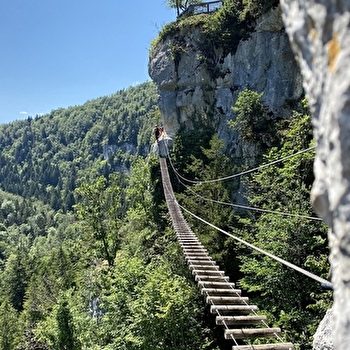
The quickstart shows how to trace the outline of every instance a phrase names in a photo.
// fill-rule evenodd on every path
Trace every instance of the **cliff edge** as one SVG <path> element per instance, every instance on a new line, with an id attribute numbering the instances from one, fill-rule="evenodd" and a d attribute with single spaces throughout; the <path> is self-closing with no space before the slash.
<path id="1" fill-rule="evenodd" d="M 284 30 L 280 7 L 272 9 L 249 27 L 242 31 L 242 35 L 234 46 L 224 47 L 215 42 L 210 42 L 203 31 L 203 27 L 199 24 L 184 26 L 179 25 L 177 30 L 163 36 L 157 43 L 150 54 L 149 67 L 149 74 L 158 87 L 160 97 L 159 104 L 164 126 L 171 137 L 178 131 L 180 127 L 190 130 L 201 125 L 209 126 L 218 131 L 220 137 L 236 145 L 238 136 L 227 129 L 227 120 L 234 118 L 232 108 L 240 91 L 248 88 L 263 94 L 262 101 L 268 110 L 271 121 L 275 118 L 286 118 L 290 115 L 291 107 L 296 101 L 300 101 L 303 91 L 301 74 L 292 52 L 288 38 Z M 212 16 L 208 14 L 200 16 Z"/>

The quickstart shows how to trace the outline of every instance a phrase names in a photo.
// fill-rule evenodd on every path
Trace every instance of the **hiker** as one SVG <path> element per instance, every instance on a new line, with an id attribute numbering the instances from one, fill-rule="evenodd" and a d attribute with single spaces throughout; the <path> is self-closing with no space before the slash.
<path id="1" fill-rule="evenodd" d="M 159 127 L 157 126 L 159 125 L 155 125 L 154 128 L 154 134 L 157 142 L 158 142 L 158 138 L 160 137 L 161 132 Z"/>

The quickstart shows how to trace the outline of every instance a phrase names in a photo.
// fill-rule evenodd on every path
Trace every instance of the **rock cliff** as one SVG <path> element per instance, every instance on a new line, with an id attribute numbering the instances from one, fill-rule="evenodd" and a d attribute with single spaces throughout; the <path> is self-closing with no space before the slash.
<path id="1" fill-rule="evenodd" d="M 322 216 L 329 226 L 330 261 L 332 270 L 332 280 L 334 288 L 334 304 L 333 308 L 334 324 L 332 328 L 334 349 L 350 349 L 350 168 L 350 69 L 350 4 L 348 0 L 316 0 L 312 1 L 296 0 L 282 0 L 284 19 L 289 37 L 302 71 L 305 89 L 313 112 L 314 133 L 317 144 L 317 152 L 314 165 L 315 179 L 312 194 L 313 205 L 316 211 Z"/>
<path id="2" fill-rule="evenodd" d="M 169 35 L 159 42 L 153 50 L 149 62 L 149 74 L 158 87 L 160 96 L 159 104 L 165 128 L 171 137 L 183 126 L 187 129 L 192 129 L 199 123 L 210 126 L 217 130 L 221 138 L 225 139 L 237 156 L 242 156 L 242 145 L 238 135 L 230 131 L 227 126 L 227 120 L 234 118 L 231 108 L 235 103 L 239 92 L 247 88 L 259 92 L 263 92 L 263 103 L 267 108 L 271 119 L 288 117 L 290 113 L 290 107 L 294 101 L 298 101 L 303 93 L 302 80 L 300 72 L 293 55 L 288 38 L 284 30 L 280 7 L 271 10 L 258 21 L 250 31 L 231 52 L 226 52 L 220 47 L 212 47 L 209 61 L 201 47 L 201 41 L 202 35 L 200 26 L 195 26 L 182 28 L 175 34 Z M 173 48 L 178 49 L 175 56 Z"/>

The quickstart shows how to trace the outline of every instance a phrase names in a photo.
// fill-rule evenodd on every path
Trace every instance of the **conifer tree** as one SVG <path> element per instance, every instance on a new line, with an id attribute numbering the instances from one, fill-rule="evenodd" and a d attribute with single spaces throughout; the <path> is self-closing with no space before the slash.
<path id="1" fill-rule="evenodd" d="M 0 303 L 0 349 L 6 350 L 10 350 L 14 349 L 19 342 L 21 333 L 20 332 L 20 324 L 15 310 L 8 299 L 5 296 Z"/>
<path id="2" fill-rule="evenodd" d="M 63 299 L 60 301 L 57 312 L 56 317 L 58 327 L 57 350 L 78 350 L 82 348 L 76 336 L 76 332 L 74 327 L 73 318 L 70 311 L 69 306 L 67 301 Z"/>

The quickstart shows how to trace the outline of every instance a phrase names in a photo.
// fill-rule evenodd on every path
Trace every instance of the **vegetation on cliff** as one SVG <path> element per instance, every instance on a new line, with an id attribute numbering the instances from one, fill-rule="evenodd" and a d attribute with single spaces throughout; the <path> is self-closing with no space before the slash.
<path id="1" fill-rule="evenodd" d="M 201 28 L 201 36 L 198 40 L 201 44 L 204 57 L 211 57 L 212 49 L 220 47 L 225 52 L 234 52 L 240 40 L 248 33 L 253 30 L 257 20 L 259 18 L 270 9 L 277 6 L 280 2 L 277 0 L 261 0 L 257 1 L 245 0 L 231 0 L 223 2 L 223 6 L 210 14 L 200 14 L 193 16 L 181 16 L 175 21 L 165 25 L 160 32 L 157 38 L 152 42 L 150 55 L 159 42 L 171 38 L 172 43 L 171 47 L 173 55 L 176 57 L 178 51 L 182 52 L 186 50 L 181 40 L 181 31 L 187 31 L 195 27 Z"/>
<path id="2" fill-rule="evenodd" d="M 206 141 L 201 153 L 176 152 L 178 146 L 191 137 L 193 144 L 200 144 L 199 139 L 195 139 L 191 133 L 180 132 L 175 142 L 173 160 L 176 169 L 186 178 L 199 183 L 183 187 L 184 181 L 178 188 L 181 203 L 196 214 L 215 225 L 271 253 L 326 279 L 329 271 L 327 233 L 327 227 L 323 222 L 318 220 L 310 205 L 310 192 L 313 181 L 313 160 L 314 156 L 311 118 L 306 103 L 287 120 L 274 121 L 274 126 L 270 125 L 261 98 L 261 94 L 249 90 L 241 91 L 234 108 L 237 119 L 229 121 L 230 127 L 240 132 L 245 142 L 258 145 L 261 151 L 261 163 L 270 163 L 286 158 L 283 162 L 278 162 L 260 170 L 225 181 L 208 183 L 204 181 L 220 178 L 243 171 L 251 166 L 242 161 L 239 167 L 234 163 L 234 159 L 225 153 L 224 145 L 214 133 L 210 142 Z M 260 253 L 255 252 L 192 218 L 188 216 L 188 220 L 212 255 L 241 287 L 250 292 L 250 297 L 269 317 L 273 322 L 284 330 L 288 340 L 296 344 L 296 349 L 307 349 L 311 347 L 312 337 L 327 308 L 331 305 L 332 297 L 331 293 L 323 290 L 317 282 L 274 261 Z M 294 154 L 307 149 L 310 151 L 291 157 Z M 242 193 L 246 203 L 242 203 Z"/>

